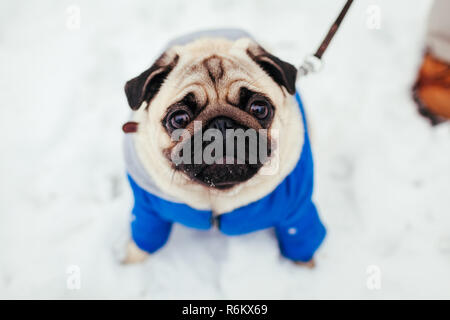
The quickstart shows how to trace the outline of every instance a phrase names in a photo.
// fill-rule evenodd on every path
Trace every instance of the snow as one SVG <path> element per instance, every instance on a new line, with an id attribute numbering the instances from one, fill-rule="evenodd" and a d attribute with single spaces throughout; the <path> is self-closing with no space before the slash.
<path id="1" fill-rule="evenodd" d="M 325 66 L 321 73 L 302 79 L 299 84 L 311 122 L 316 170 L 315 199 L 328 230 L 328 237 L 316 256 L 317 267 L 312 270 L 301 268 L 280 257 L 273 233 L 269 230 L 238 237 L 227 237 L 216 231 L 199 231 L 176 225 L 167 245 L 143 264 L 124 267 L 116 261 L 128 237 L 129 215 L 132 199 L 124 171 L 121 125 L 126 121 L 129 111 L 123 91 L 124 82 L 144 70 L 159 53 L 167 40 L 184 32 L 213 27 L 240 27 L 249 31 L 285 60 L 300 64 L 304 56 L 316 48 L 344 1 L 262 1 L 87 1 L 1 1 L 0 6 L 0 128 L 1 132 L 0 193 L 0 298 L 147 298 L 198 298 L 221 299 L 250 298 L 300 299 L 307 298 L 351 298 L 374 299 L 405 298 L 450 298 L 450 124 L 432 127 L 418 115 L 410 96 L 410 88 L 421 60 L 427 15 L 432 1 L 356 1 L 325 56 Z M 380 30 L 367 27 L 369 5 L 377 5 L 381 10 Z M 71 286 L 70 267 L 79 268 L 80 288 Z M 67 22 L 74 9 L 81 9 L 79 29 Z M 376 286 L 371 285 L 375 273 Z"/>

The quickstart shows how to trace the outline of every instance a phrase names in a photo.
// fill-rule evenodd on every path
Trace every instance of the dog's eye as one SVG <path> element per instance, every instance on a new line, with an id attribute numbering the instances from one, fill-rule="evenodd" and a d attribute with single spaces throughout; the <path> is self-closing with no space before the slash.
<path id="1" fill-rule="evenodd" d="M 268 116 L 269 112 L 269 107 L 267 103 L 263 101 L 255 101 L 253 102 L 252 102 L 249 108 L 249 112 L 258 119 L 263 120 L 261 119 L 265 119 Z"/>
<path id="2" fill-rule="evenodd" d="M 191 119 L 189 114 L 186 111 L 182 110 L 178 110 L 170 115 L 169 120 L 169 122 L 172 127 L 172 128 L 177 129 L 183 128 L 189 123 Z"/>

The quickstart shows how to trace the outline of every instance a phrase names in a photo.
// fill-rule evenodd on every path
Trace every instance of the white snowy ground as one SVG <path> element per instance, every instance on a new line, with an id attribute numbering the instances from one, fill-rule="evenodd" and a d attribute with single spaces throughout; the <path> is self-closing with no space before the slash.
<path id="1" fill-rule="evenodd" d="M 280 257 L 273 234 L 268 230 L 231 239 L 215 231 L 201 232 L 176 225 L 167 245 L 143 265 L 123 266 L 117 263 L 115 253 L 127 237 L 131 194 L 126 182 L 121 151 L 122 134 L 120 128 L 129 112 L 123 91 L 124 82 L 148 67 L 167 40 L 184 32 L 213 27 L 243 27 L 273 48 L 280 57 L 297 64 L 316 48 L 344 1 L 276 1 L 272 0 L 234 1 L 2 1 L 0 5 L 0 151 L 0 298 L 276 298 L 450 298 L 450 127 L 447 123 L 434 128 L 418 115 L 410 97 L 410 88 L 420 61 L 430 1 L 356 1 L 325 58 L 327 63 L 321 73 L 303 80 L 300 85 L 313 129 L 316 166 L 315 199 L 330 233 L 317 255 L 318 266 L 312 271 L 297 267 Z M 381 29 L 375 30 L 366 27 L 368 5 L 378 5 L 381 10 Z M 67 269 L 73 264 L 81 269 L 81 289 L 67 289 Z M 80 29 L 66 27 L 70 4 L 81 9 Z M 379 276 L 381 287 L 377 291 L 366 284 Z"/>

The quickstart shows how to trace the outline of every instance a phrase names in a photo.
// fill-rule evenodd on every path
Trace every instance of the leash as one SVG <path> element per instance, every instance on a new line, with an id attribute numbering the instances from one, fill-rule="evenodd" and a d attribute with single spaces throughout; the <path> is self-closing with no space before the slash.
<path id="1" fill-rule="evenodd" d="M 326 36 L 315 53 L 314 55 L 310 55 L 306 57 L 303 63 L 299 68 L 297 77 L 305 76 L 311 73 L 317 72 L 321 69 L 322 65 L 322 57 L 336 33 L 339 28 L 341 23 L 346 15 L 353 1 L 354 0 L 347 0 L 344 6 L 339 15 L 335 21 L 330 28 Z"/>

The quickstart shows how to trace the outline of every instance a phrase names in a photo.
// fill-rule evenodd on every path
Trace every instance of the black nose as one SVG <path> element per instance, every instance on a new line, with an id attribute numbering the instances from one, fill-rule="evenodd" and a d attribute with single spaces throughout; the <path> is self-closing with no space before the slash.
<path id="1" fill-rule="evenodd" d="M 227 117 L 218 117 L 213 119 L 212 119 L 207 127 L 207 129 L 217 129 L 221 132 L 224 137 L 227 129 L 235 129 L 236 127 L 236 123 L 231 119 Z"/>

